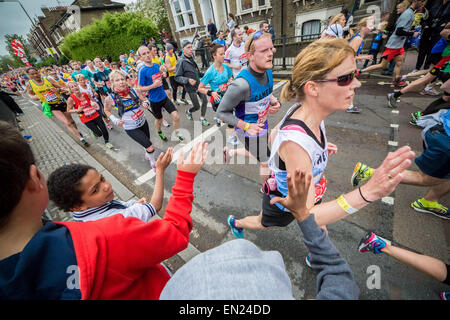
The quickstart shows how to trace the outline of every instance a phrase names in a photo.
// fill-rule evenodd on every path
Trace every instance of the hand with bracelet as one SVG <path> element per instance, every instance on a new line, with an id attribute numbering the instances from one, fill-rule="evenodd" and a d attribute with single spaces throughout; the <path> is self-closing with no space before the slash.
<path id="1" fill-rule="evenodd" d="M 315 214 L 316 223 L 320 226 L 330 224 L 344 218 L 349 214 L 353 214 L 367 205 L 382 198 L 387 196 L 393 192 L 402 179 L 402 172 L 410 166 L 414 157 L 414 153 L 409 146 L 405 146 L 393 152 L 389 153 L 383 162 L 378 168 L 374 170 L 372 177 L 362 186 L 348 193 L 341 195 L 338 199 L 314 206 L 312 210 Z"/>
<path id="2" fill-rule="evenodd" d="M 261 128 L 265 125 L 264 124 L 252 123 L 246 122 L 242 120 L 239 120 L 238 124 L 238 128 L 239 128 L 243 130 L 247 133 L 252 136 L 256 136 L 257 135 L 264 129 Z"/>

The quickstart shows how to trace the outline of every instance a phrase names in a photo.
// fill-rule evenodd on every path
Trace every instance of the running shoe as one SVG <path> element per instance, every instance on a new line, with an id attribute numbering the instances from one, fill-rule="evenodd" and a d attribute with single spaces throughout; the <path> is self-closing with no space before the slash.
<path id="1" fill-rule="evenodd" d="M 351 107 L 353 108 L 349 108 L 345 111 L 348 113 L 360 113 L 361 110 L 357 107 L 355 106 Z"/>
<path id="2" fill-rule="evenodd" d="M 233 235 L 237 238 L 243 238 L 244 236 L 243 228 L 236 227 L 235 222 L 236 220 L 234 216 L 233 215 L 229 215 L 227 219 L 227 222 L 231 229 Z"/>
<path id="3" fill-rule="evenodd" d="M 156 172 L 156 162 L 152 158 L 146 151 L 145 158 L 145 159 L 149 161 L 150 165 L 155 172 Z"/>
<path id="4" fill-rule="evenodd" d="M 88 147 L 91 145 L 83 138 L 81 138 L 80 141 L 83 145 L 84 147 Z"/>
<path id="5" fill-rule="evenodd" d="M 217 126 L 217 127 L 221 127 L 222 123 L 222 122 L 218 117 L 214 117 L 213 119 L 215 122 Z"/>
<path id="6" fill-rule="evenodd" d="M 113 128 L 111 124 L 107 123 L 105 123 L 106 127 L 110 130 L 114 129 Z"/>
<path id="7" fill-rule="evenodd" d="M 188 120 L 193 120 L 192 114 L 188 111 L 190 110 L 185 110 L 185 113 Z"/>
<path id="8" fill-rule="evenodd" d="M 446 300 L 446 301 L 450 300 L 450 291 L 445 291 L 447 292 L 441 292 L 440 295 L 441 300 Z"/>
<path id="9" fill-rule="evenodd" d="M 417 127 L 422 127 L 417 124 L 417 120 L 413 118 L 413 119 L 410 120 L 409 123 L 410 124 Z"/>
<path id="10" fill-rule="evenodd" d="M 224 147 L 223 154 L 224 163 L 227 164 L 230 162 L 231 158 L 230 151 L 232 150 L 228 147 Z"/>
<path id="11" fill-rule="evenodd" d="M 416 120 L 417 121 L 422 115 L 421 111 L 418 111 L 410 114 L 412 119 Z"/>
<path id="12" fill-rule="evenodd" d="M 92 138 L 97 139 L 98 139 L 98 138 L 91 129 L 90 131 L 89 129 L 89 132 Z"/>
<path id="13" fill-rule="evenodd" d="M 355 167 L 352 174 L 351 181 L 352 186 L 355 187 L 359 185 L 359 183 L 368 180 L 373 174 L 373 169 L 366 165 L 360 162 L 358 162 Z"/>
<path id="14" fill-rule="evenodd" d="M 305 258 L 305 261 L 308 267 L 312 268 L 310 261 L 311 259 L 311 254 L 309 251 Z"/>
<path id="15" fill-rule="evenodd" d="M 180 99 L 185 105 L 189 105 L 189 102 L 185 99 Z"/>
<path id="16" fill-rule="evenodd" d="M 440 92 L 433 88 L 429 89 L 423 88 L 421 92 L 420 93 L 421 95 L 438 96 L 440 95 Z"/>
<path id="17" fill-rule="evenodd" d="M 236 146 L 240 143 L 237 137 L 236 136 L 232 136 L 228 138 L 227 142 L 232 145 L 235 146 Z"/>
<path id="18" fill-rule="evenodd" d="M 170 125 L 164 118 L 162 122 L 162 123 L 164 127 L 170 127 Z"/>
<path id="19" fill-rule="evenodd" d="M 407 86 L 407 83 L 403 81 L 394 81 L 391 83 L 391 87 L 394 88 L 401 88 Z"/>
<path id="20" fill-rule="evenodd" d="M 184 141 L 184 137 L 178 132 L 176 132 L 176 137 L 178 138 L 179 142 L 180 142 Z"/>
<path id="21" fill-rule="evenodd" d="M 400 99 L 396 98 L 395 99 L 394 93 L 389 93 L 387 96 L 388 102 L 388 106 L 391 108 L 398 108 L 398 104 L 400 101 Z"/>
<path id="22" fill-rule="evenodd" d="M 415 69 L 413 70 L 405 76 L 408 76 L 406 77 L 410 76 L 415 73 L 419 71 L 418 69 Z"/>
<path id="23" fill-rule="evenodd" d="M 169 141 L 168 140 L 164 133 L 163 132 L 159 132 L 158 135 L 161 139 L 161 140 L 165 141 Z"/>
<path id="24" fill-rule="evenodd" d="M 450 215 L 449 210 L 448 208 L 440 204 L 436 201 L 435 202 L 427 201 L 423 198 L 421 198 L 411 203 L 411 207 L 418 212 L 429 213 L 444 219 L 450 219 Z"/>
<path id="25" fill-rule="evenodd" d="M 358 249 L 361 253 L 370 251 L 374 253 L 374 254 L 378 254 L 382 253 L 382 249 L 388 244 L 390 244 L 390 242 L 378 236 L 374 233 L 370 231 L 362 238 L 362 239 L 359 244 Z"/>
<path id="26" fill-rule="evenodd" d="M 201 119 L 201 124 L 204 126 L 208 126 L 211 124 L 205 119 Z"/>
<path id="27" fill-rule="evenodd" d="M 112 149 L 115 147 L 109 142 L 105 144 L 105 147 L 108 149 Z"/>

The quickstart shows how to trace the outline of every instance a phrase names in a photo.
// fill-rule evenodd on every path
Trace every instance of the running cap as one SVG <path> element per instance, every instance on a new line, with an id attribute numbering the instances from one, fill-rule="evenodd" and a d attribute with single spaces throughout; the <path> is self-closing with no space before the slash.
<path id="1" fill-rule="evenodd" d="M 192 44 L 192 42 L 188 40 L 184 40 L 182 44 L 182 48 L 186 47 L 187 45 Z"/>
<path id="2" fill-rule="evenodd" d="M 342 38 L 343 36 L 343 27 L 339 24 L 334 24 L 326 28 L 325 34 L 338 38 Z"/>
<path id="3" fill-rule="evenodd" d="M 160 296 L 161 301 L 166 299 L 173 300 L 181 299 L 208 300 L 212 299 L 225 300 L 269 300 L 293 300 L 292 285 L 286 270 L 282 255 L 277 251 L 263 251 L 250 241 L 243 239 L 236 239 L 225 243 L 215 248 L 211 249 L 196 256 L 179 269 L 167 283 Z M 238 286 L 235 284 L 243 284 Z"/>

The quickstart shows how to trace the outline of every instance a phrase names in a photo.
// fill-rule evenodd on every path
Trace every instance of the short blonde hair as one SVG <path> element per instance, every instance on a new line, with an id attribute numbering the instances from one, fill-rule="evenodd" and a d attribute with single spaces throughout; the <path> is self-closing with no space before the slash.
<path id="1" fill-rule="evenodd" d="M 114 84 L 114 79 L 115 79 L 119 76 L 123 77 L 125 80 L 125 77 L 123 73 L 121 72 L 123 71 L 117 70 L 113 70 L 109 75 L 109 79 L 111 82 L 111 88 L 114 89 L 114 87 L 113 82 Z"/>
<path id="2" fill-rule="evenodd" d="M 304 98 L 304 93 L 303 89 L 305 84 L 309 81 L 315 81 L 324 79 L 326 75 L 343 62 L 349 56 L 355 56 L 355 51 L 349 45 L 347 40 L 343 39 L 320 39 L 312 43 L 300 52 L 295 59 L 292 71 L 292 78 L 284 86 L 282 90 L 280 99 L 282 102 L 289 101 L 295 98 L 300 101 Z"/>
<path id="3" fill-rule="evenodd" d="M 76 82 L 78 82 L 79 81 L 81 77 L 85 78 L 83 74 L 78 74 L 74 76 L 76 77 L 75 78 Z"/>

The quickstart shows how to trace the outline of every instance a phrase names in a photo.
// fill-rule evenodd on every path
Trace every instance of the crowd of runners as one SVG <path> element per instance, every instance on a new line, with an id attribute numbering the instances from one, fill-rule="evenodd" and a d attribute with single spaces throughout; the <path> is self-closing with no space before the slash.
<path id="1" fill-rule="evenodd" d="M 359 291 L 349 266 L 328 238 L 327 225 L 356 213 L 364 207 L 392 193 L 399 183 L 429 188 L 423 197 L 410 204 L 414 210 L 449 219 L 449 209 L 439 203 L 450 191 L 450 22 L 450 3 L 446 0 L 430 8 L 425 1 L 401 1 L 396 8 L 397 19 L 389 35 L 386 20 L 375 26 L 375 17 L 365 18 L 348 28 L 349 14 L 342 13 L 332 18 L 319 39 L 311 43 L 296 56 L 290 80 L 282 89 L 280 101 L 273 95 L 274 81 L 272 73 L 275 48 L 267 21 L 251 33 L 231 23 L 228 44 L 220 31 L 209 47 L 212 64 L 202 70 L 196 62 L 194 44 L 185 40 L 178 49 L 167 40 L 161 49 L 154 43 L 143 45 L 120 56 L 120 61 L 115 62 L 99 57 L 84 61 L 70 61 L 69 65 L 11 70 L 3 76 L 2 86 L 11 94 L 22 94 L 42 104 L 43 113 L 62 122 L 70 133 L 86 147 L 90 145 L 79 131 L 72 116 L 77 116 L 94 138 L 102 137 L 106 149 L 115 148 L 109 137 L 109 130 L 121 130 L 144 149 L 143 154 L 156 174 L 155 190 L 150 203 L 143 199 L 126 203 L 115 200 L 111 184 L 92 167 L 76 164 L 66 165 L 53 172 L 46 181 L 36 166 L 31 151 L 19 132 L 0 122 L 0 134 L 5 141 L 0 144 L 2 181 L 1 188 L 2 214 L 0 218 L 0 265 L 31 280 L 18 286 L 15 279 L 0 280 L 0 298 L 30 298 L 39 293 L 41 298 L 92 299 L 138 298 L 157 299 L 255 299 L 293 298 L 287 275 L 274 271 L 271 265 L 284 267 L 281 257 L 266 255 L 248 241 L 232 241 L 200 255 L 190 261 L 172 276 L 161 262 L 186 248 L 192 227 L 191 210 L 193 198 L 193 183 L 207 156 L 206 143 L 196 144 L 187 159 L 181 154 L 177 163 L 177 178 L 163 219 L 148 221 L 161 209 L 164 190 L 164 171 L 171 162 L 174 149 L 169 148 L 157 156 L 150 135 L 151 124 L 145 110 L 151 113 L 158 136 L 163 141 L 168 141 L 162 127 L 170 127 L 164 116 L 172 121 L 171 139 L 184 142 L 180 129 L 180 115 L 207 127 L 211 125 L 205 116 L 209 102 L 215 114 L 212 124 L 226 127 L 228 145 L 223 150 L 223 165 L 238 155 L 256 160 L 259 166 L 263 197 L 259 215 L 240 217 L 229 216 L 227 222 L 235 238 L 244 238 L 244 231 L 287 226 L 296 219 L 309 252 L 305 258 L 307 265 L 320 272 L 317 299 L 358 299 Z M 394 65 L 392 87 L 398 90 L 388 94 L 386 107 L 401 108 L 400 96 L 439 83 L 441 95 L 422 111 L 412 114 L 411 124 L 423 128 L 422 134 L 410 139 L 424 139 L 424 152 L 416 156 L 407 145 L 389 154 L 377 169 L 358 161 L 350 179 L 355 190 L 328 201 L 321 201 L 328 185 L 325 173 L 329 157 L 338 151 L 338 147 L 327 140 L 324 121 L 332 113 L 339 111 L 364 114 L 353 102 L 355 91 L 360 86 L 359 75 L 388 67 L 390 62 Z M 360 252 L 385 253 L 426 273 L 450 285 L 449 266 L 442 261 L 393 246 L 386 240 L 369 231 L 359 244 Z M 47 256 L 51 254 L 63 255 L 63 263 L 77 266 L 83 275 L 82 287 L 67 291 L 64 272 L 42 278 L 42 286 L 53 285 L 54 290 L 31 290 L 33 276 L 24 267 L 39 255 Z M 434 38 L 435 44 L 428 44 L 429 67 L 401 76 L 408 38 L 416 38 L 420 33 Z M 72 212 L 75 221 L 93 221 L 85 225 L 74 222 L 42 222 L 39 215 L 45 208 L 49 196 L 61 210 Z M 283 111 L 283 119 L 272 129 L 268 124 L 268 116 Z M 64 240 L 64 246 L 44 247 L 42 242 L 53 237 Z M 376 35 L 367 54 L 362 54 L 365 38 L 374 31 Z M 42 261 L 44 273 L 56 268 L 55 261 Z M 232 276 L 247 284 L 237 288 L 229 283 Z M 231 259 L 243 253 L 257 260 Z M 282 109 L 282 104 L 289 101 L 296 102 L 289 110 Z M 180 113 L 179 94 L 182 102 L 191 107 Z M 254 264 L 242 274 L 238 273 L 243 264 Z M 408 170 L 413 160 L 419 171 Z M 404 81 L 407 77 L 417 78 L 408 85 Z M 36 243 L 33 249 L 25 246 L 29 241 Z M 20 223 L 26 216 L 30 220 L 24 225 Z M 448 291 L 440 298 L 450 299 Z M 96 242 L 86 247 L 80 243 Z M 383 39 L 388 40 L 381 51 Z M 209 280 L 202 278 L 207 272 Z"/>

